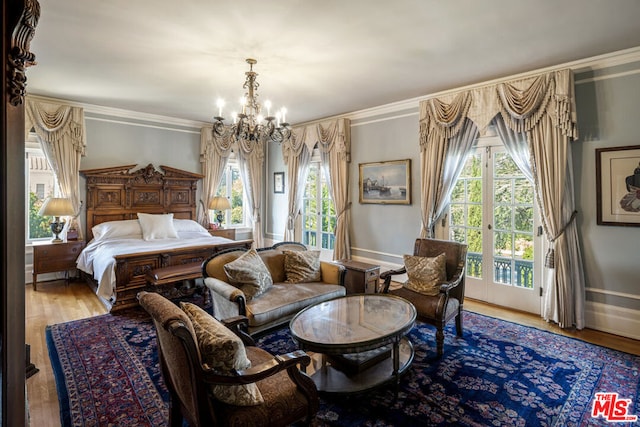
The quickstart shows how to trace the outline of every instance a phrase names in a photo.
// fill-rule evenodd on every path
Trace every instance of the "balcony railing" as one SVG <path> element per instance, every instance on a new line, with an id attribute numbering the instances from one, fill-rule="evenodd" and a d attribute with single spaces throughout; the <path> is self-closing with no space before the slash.
<path id="1" fill-rule="evenodd" d="M 512 284 L 519 287 L 533 289 L 533 261 L 525 260 L 514 260 L 510 258 L 502 257 L 494 257 L 494 268 L 493 277 L 495 282 L 499 283 Z M 482 254 L 469 252 L 467 255 L 466 275 L 470 277 L 482 277 Z"/>

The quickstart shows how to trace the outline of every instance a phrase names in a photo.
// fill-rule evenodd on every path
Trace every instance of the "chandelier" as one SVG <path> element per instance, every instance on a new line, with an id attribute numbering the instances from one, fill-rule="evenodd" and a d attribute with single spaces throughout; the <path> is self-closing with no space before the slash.
<path id="1" fill-rule="evenodd" d="M 253 71 L 253 65 L 258 62 L 254 59 L 249 58 L 245 60 L 250 66 L 249 71 L 245 72 L 246 80 L 243 87 L 247 92 L 240 100 L 241 108 L 241 113 L 232 112 L 233 124 L 225 124 L 222 112 L 225 102 L 221 99 L 217 100 L 218 115 L 213 118 L 213 136 L 226 137 L 232 136 L 239 142 L 246 143 L 267 140 L 280 143 L 289 139 L 291 134 L 290 125 L 286 121 L 287 110 L 283 107 L 272 117 L 271 112 L 271 102 L 267 100 L 264 105 L 267 111 L 266 118 L 261 115 L 261 106 L 258 102 L 258 96 L 257 92 L 259 85 L 256 79 L 258 74 Z"/>

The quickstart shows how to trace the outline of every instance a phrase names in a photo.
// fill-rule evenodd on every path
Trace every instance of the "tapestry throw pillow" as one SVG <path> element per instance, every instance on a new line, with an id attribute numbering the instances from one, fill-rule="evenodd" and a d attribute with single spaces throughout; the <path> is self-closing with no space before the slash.
<path id="1" fill-rule="evenodd" d="M 320 251 L 285 251 L 282 252 L 285 254 L 284 267 L 286 279 L 285 283 L 303 283 L 321 281 L 320 258 Z"/>
<path id="2" fill-rule="evenodd" d="M 167 214 L 153 214 L 137 213 L 138 218 L 142 231 L 143 239 L 146 241 L 158 239 L 174 238 L 178 238 L 178 236 L 173 223 L 173 213 Z"/>
<path id="3" fill-rule="evenodd" d="M 268 269 L 255 249 L 252 248 L 233 261 L 226 264 L 223 267 L 230 283 L 242 290 L 248 300 L 255 298 L 262 294 L 273 285 L 272 277 Z"/>
<path id="4" fill-rule="evenodd" d="M 408 255 L 404 255 L 404 264 L 407 271 L 408 280 L 404 284 L 405 287 L 414 291 L 427 295 L 437 295 L 439 292 L 439 285 L 446 281 L 446 254 L 443 253 L 435 257 L 424 257 Z"/>
<path id="5" fill-rule="evenodd" d="M 233 374 L 235 370 L 242 370 L 251 367 L 251 362 L 247 357 L 245 348 L 240 338 L 201 308 L 191 303 L 180 302 L 181 307 L 190 319 L 193 325 L 201 355 L 202 361 L 205 366 L 216 370 L 223 374 Z M 252 383 L 244 385 L 211 385 L 211 391 L 218 400 L 228 404 L 240 406 L 251 406 L 260 404 L 264 402 L 263 398 L 256 384 Z"/>

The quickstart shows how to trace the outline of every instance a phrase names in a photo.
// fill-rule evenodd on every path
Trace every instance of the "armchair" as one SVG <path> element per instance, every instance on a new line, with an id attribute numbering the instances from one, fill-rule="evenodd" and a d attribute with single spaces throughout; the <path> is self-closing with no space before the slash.
<path id="1" fill-rule="evenodd" d="M 440 285 L 438 294 L 434 296 L 426 295 L 404 287 L 389 290 L 392 276 L 407 273 L 406 268 L 387 271 L 380 276 L 384 281 L 382 293 L 388 293 L 402 297 L 413 303 L 416 308 L 418 318 L 436 327 L 437 356 L 441 357 L 443 353 L 444 339 L 444 327 L 451 319 L 455 318 L 457 336 L 461 337 L 463 333 L 462 323 L 463 319 L 464 285 L 464 278 L 467 249 L 467 245 L 456 242 L 433 239 L 415 239 L 413 256 L 430 257 L 435 257 L 443 253 L 446 253 L 446 281 Z"/>
<path id="2" fill-rule="evenodd" d="M 315 384 L 306 374 L 300 371 L 299 366 L 306 367 L 310 362 L 310 357 L 302 351 L 275 356 L 255 346 L 251 337 L 242 332 L 241 326 L 247 320 L 239 317 L 224 323 L 243 341 L 247 359 L 251 360 L 251 367 L 243 370 L 238 370 L 226 375 L 204 363 L 194 326 L 189 316 L 179 307 L 159 294 L 140 292 L 138 296 L 139 303 L 152 317 L 157 334 L 159 361 L 162 374 L 170 394 L 169 425 L 173 427 L 182 426 L 183 416 L 191 426 L 225 426 L 230 425 L 263 426 L 284 426 L 303 419 L 308 425 L 318 409 L 319 400 Z M 255 383 L 265 402 L 248 406 L 240 406 L 221 402 L 212 392 L 212 385 L 240 385 Z"/>

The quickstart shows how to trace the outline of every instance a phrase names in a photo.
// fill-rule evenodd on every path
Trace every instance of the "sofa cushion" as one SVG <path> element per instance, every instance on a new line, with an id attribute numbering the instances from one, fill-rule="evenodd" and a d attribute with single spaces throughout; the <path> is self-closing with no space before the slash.
<path id="1" fill-rule="evenodd" d="M 435 257 L 425 257 L 409 255 L 404 255 L 404 262 L 408 278 L 404 285 L 407 288 L 426 295 L 437 295 L 439 292 L 439 285 L 446 280 L 446 254 L 443 253 Z"/>
<path id="2" fill-rule="evenodd" d="M 286 250 L 282 252 L 285 254 L 284 267 L 287 283 L 296 283 L 315 282 L 321 280 L 320 259 L 320 251 L 292 251 Z"/>
<path id="3" fill-rule="evenodd" d="M 224 265 L 224 269 L 228 277 L 229 283 L 241 289 L 247 298 L 249 300 L 262 294 L 272 286 L 273 282 L 269 271 L 255 249 L 251 249 L 235 260 Z"/>
<path id="4" fill-rule="evenodd" d="M 247 357 L 246 351 L 241 339 L 225 326 L 202 309 L 194 304 L 181 302 L 181 307 L 190 319 L 193 325 L 202 359 L 204 365 L 211 369 L 215 369 L 225 374 L 232 374 L 237 370 L 247 369 L 251 366 L 251 362 Z M 243 406 L 253 406 L 264 402 L 256 383 L 243 385 L 218 385 L 212 386 L 212 392 L 217 399 L 228 404 Z"/>
<path id="5" fill-rule="evenodd" d="M 319 282 L 301 284 L 275 283 L 263 296 L 250 302 L 247 306 L 247 316 L 250 327 L 257 327 L 291 317 L 302 309 L 310 305 L 346 295 L 344 286 L 329 284 Z"/>

